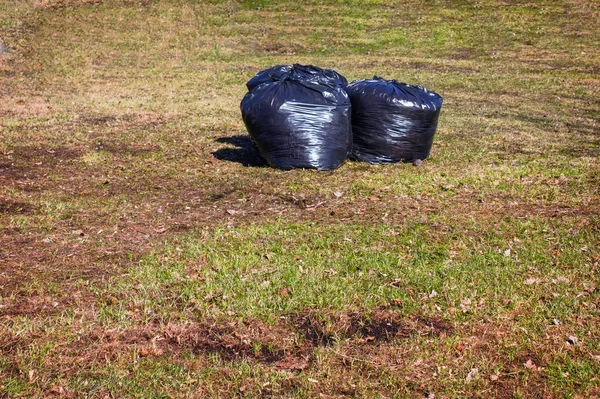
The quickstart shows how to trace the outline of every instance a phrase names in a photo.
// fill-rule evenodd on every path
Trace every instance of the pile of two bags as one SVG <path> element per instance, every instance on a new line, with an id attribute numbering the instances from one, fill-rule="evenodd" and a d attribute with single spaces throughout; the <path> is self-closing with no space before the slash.
<path id="1" fill-rule="evenodd" d="M 295 64 L 275 66 L 259 73 L 247 83 L 248 91 L 241 103 L 242 117 L 249 133 L 261 156 L 270 166 L 281 169 L 305 168 L 323 170 L 332 170 L 342 165 L 347 158 L 372 163 L 383 163 L 408 162 L 425 159 L 430 153 L 443 99 L 437 94 L 424 88 L 375 77 L 371 79 L 355 81 L 349 84 L 345 77 L 332 70 Z"/>

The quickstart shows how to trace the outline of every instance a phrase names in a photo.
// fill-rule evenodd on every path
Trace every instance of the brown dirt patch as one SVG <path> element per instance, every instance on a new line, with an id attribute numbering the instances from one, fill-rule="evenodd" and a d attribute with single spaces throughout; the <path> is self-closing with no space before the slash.
<path id="1" fill-rule="evenodd" d="M 71 364 L 70 370 L 85 369 L 126 357 L 168 356 L 179 361 L 183 359 L 180 355 L 191 352 L 203 358 L 217 353 L 225 361 L 245 360 L 281 369 L 301 371 L 309 367 L 314 361 L 314 351 L 319 347 L 329 345 L 335 336 L 343 337 L 357 354 L 365 347 L 364 355 L 376 355 L 370 348 L 389 345 L 398 337 L 407 338 L 414 334 L 442 336 L 454 330 L 443 320 L 432 321 L 419 316 L 402 317 L 399 313 L 379 308 L 368 314 L 352 313 L 330 314 L 331 323 L 325 328 L 321 321 L 316 321 L 316 312 L 309 311 L 302 315 L 283 319 L 272 325 L 251 318 L 235 321 L 210 318 L 186 323 L 157 323 L 114 330 L 98 329 L 69 339 L 72 343 L 57 348 L 56 356 L 60 357 L 62 365 Z M 15 337 L 3 334 L 0 341 L 0 347 L 7 356 L 17 356 L 19 351 L 43 338 L 39 336 Z M 303 336 L 306 340 L 297 340 L 298 335 Z M 43 302 L 49 298 L 38 298 Z"/>
<path id="2" fill-rule="evenodd" d="M 26 214 L 35 211 L 36 206 L 32 204 L 24 202 L 10 201 L 5 201 L 0 198 L 0 213 L 11 214 Z"/>
<path id="3" fill-rule="evenodd" d="M 221 359 L 228 361 L 245 360 L 282 368 L 292 368 L 293 363 L 300 369 L 307 367 L 311 348 L 294 346 L 293 331 L 288 326 L 282 325 L 269 326 L 256 320 L 232 321 L 206 319 L 201 321 L 185 323 L 150 324 L 145 326 L 116 330 L 99 330 L 80 336 L 74 344 L 61 355 L 70 358 L 76 368 L 85 368 L 116 359 L 121 355 L 142 357 L 166 355 L 181 360 L 179 354 L 183 352 L 192 352 L 204 358 L 217 353 Z M 12 341 L 6 342 L 1 346 L 15 348 L 21 344 Z M 303 359 L 304 367 L 299 367 L 299 362 Z"/>
<path id="4" fill-rule="evenodd" d="M 389 342 L 398 337 L 409 337 L 414 334 L 439 336 L 449 334 L 454 330 L 451 325 L 440 319 L 431 319 L 422 317 L 408 318 L 404 317 L 398 313 L 387 309 L 379 308 L 368 314 L 357 313 L 330 315 L 324 318 L 322 313 L 309 313 L 297 316 L 294 322 L 296 329 L 302 333 L 306 340 L 315 346 L 328 346 L 339 340 L 349 339 L 376 343 Z"/>
<path id="5" fill-rule="evenodd" d="M 53 147 L 49 146 L 20 146 L 12 149 L 0 155 L 0 180 L 28 185 L 32 184 L 31 180 L 38 178 L 51 172 L 55 172 L 57 167 L 64 162 L 80 157 L 83 153 L 83 148 L 62 146 Z M 16 182 L 19 180 L 24 180 L 26 181 Z"/>

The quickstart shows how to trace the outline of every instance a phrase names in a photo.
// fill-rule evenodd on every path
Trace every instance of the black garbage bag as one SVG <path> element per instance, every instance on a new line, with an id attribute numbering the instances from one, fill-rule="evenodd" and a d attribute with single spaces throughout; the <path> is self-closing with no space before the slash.
<path id="1" fill-rule="evenodd" d="M 315 80 L 327 84 L 333 82 L 343 87 L 347 86 L 348 82 L 346 78 L 334 70 L 324 69 L 310 65 L 305 65 L 296 64 L 292 65 L 278 65 L 260 72 L 246 83 L 249 92 L 250 91 L 257 86 L 263 83 L 279 81 L 288 77 L 293 74 L 298 78 L 306 80 Z"/>
<path id="2" fill-rule="evenodd" d="M 441 96 L 420 86 L 414 86 L 392 80 L 387 80 L 376 76 L 372 79 L 355 81 L 349 84 L 346 88 L 352 104 L 352 116 L 353 146 L 351 158 L 372 163 L 393 163 L 401 161 L 409 162 L 417 160 L 423 160 L 429 156 L 438 122 L 439 115 L 442 104 Z"/>
<path id="3" fill-rule="evenodd" d="M 336 72 L 309 66 L 294 65 L 274 67 L 260 73 L 247 84 L 250 90 L 245 96 L 240 105 L 243 119 L 249 133 L 260 154 L 272 167 L 283 169 L 305 168 L 323 170 L 332 170 L 342 165 L 350 154 L 352 143 L 351 118 L 351 106 L 348 96 L 343 87 L 345 79 Z"/>

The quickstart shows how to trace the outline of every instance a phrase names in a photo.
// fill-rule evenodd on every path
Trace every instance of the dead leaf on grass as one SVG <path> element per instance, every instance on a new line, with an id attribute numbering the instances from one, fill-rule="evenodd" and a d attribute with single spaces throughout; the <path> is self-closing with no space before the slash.
<path id="1" fill-rule="evenodd" d="M 466 383 L 470 383 L 473 379 L 478 377 L 478 369 L 476 368 L 472 368 L 469 372 L 466 378 Z"/>
<path id="2" fill-rule="evenodd" d="M 139 354 L 141 357 L 158 356 L 162 355 L 163 354 L 163 350 L 159 348 L 151 347 L 145 347 L 147 348 L 142 348 L 139 350 Z"/>
<path id="3" fill-rule="evenodd" d="M 569 337 L 568 335 L 566 342 L 571 345 L 577 345 L 579 342 L 578 338 L 576 336 L 570 335 Z"/>
<path id="4" fill-rule="evenodd" d="M 537 372 L 538 368 L 535 364 L 531 359 L 528 359 L 524 364 L 525 368 L 530 369 Z"/>
<path id="5" fill-rule="evenodd" d="M 57 395 L 61 395 L 65 393 L 65 389 L 61 386 L 55 385 L 50 389 L 50 393 L 53 394 Z"/>

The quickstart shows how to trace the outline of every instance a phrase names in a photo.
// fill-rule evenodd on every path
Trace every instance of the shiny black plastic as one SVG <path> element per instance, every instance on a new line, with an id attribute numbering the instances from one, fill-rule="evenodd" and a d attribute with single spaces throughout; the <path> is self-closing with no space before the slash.
<path id="1" fill-rule="evenodd" d="M 376 76 L 372 79 L 355 81 L 349 84 L 346 89 L 352 104 L 352 116 L 353 148 L 351 158 L 372 163 L 393 163 L 403 161 L 408 162 L 426 159 L 430 153 L 442 103 L 441 96 L 420 86 L 414 86 L 392 80 L 387 80 Z"/>
<path id="2" fill-rule="evenodd" d="M 249 90 L 240 104 L 243 119 L 248 131 L 260 154 L 272 167 L 283 169 L 305 168 L 323 170 L 332 170 L 342 165 L 350 154 L 352 143 L 351 118 L 351 104 L 343 86 L 348 81 L 336 72 L 311 66 L 293 65 L 295 66 L 277 66 L 261 72 L 247 83 Z"/>
<path id="3" fill-rule="evenodd" d="M 293 75 L 295 78 L 303 80 L 312 80 L 320 82 L 326 85 L 332 83 L 344 87 L 349 83 L 345 77 L 333 70 L 325 69 L 310 65 L 305 65 L 295 64 L 293 65 L 278 65 L 260 72 L 254 77 L 248 81 L 246 85 L 249 91 L 250 91 L 262 83 L 273 82 L 286 79 Z"/>

